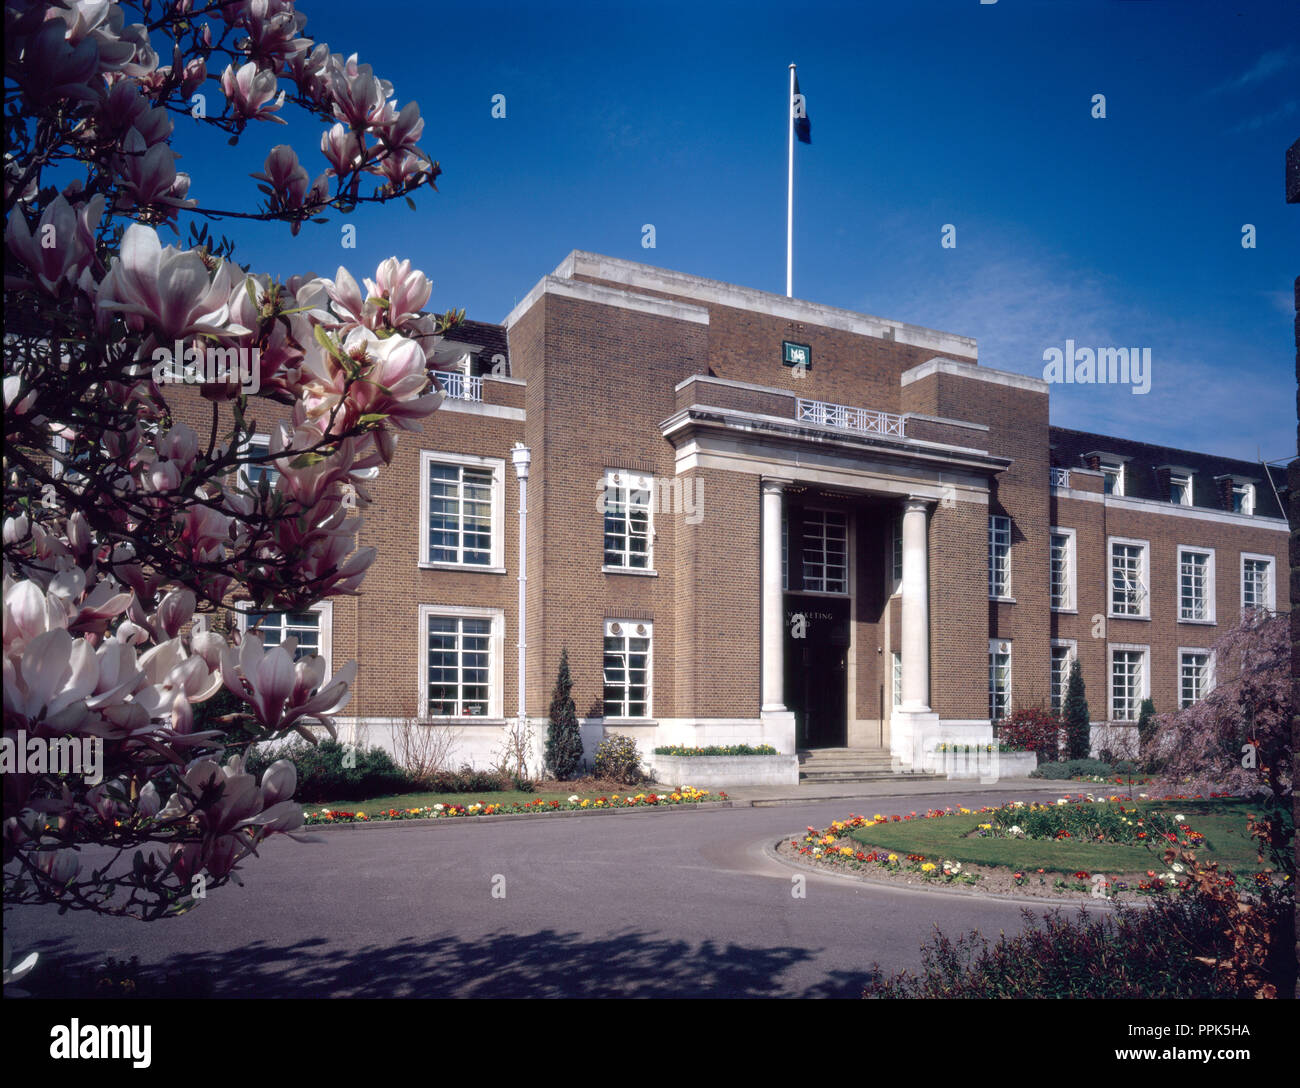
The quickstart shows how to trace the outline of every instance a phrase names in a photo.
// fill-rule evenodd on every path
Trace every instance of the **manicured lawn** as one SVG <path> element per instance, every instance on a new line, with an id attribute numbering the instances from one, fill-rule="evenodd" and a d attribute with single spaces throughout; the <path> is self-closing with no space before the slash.
<path id="1" fill-rule="evenodd" d="M 566 801 L 575 792 L 523 792 L 511 791 L 483 791 L 475 793 L 445 793 L 423 792 L 383 796 L 361 801 L 347 801 L 304 803 L 302 808 L 307 812 L 315 812 L 323 808 L 340 811 L 373 813 L 381 810 L 431 807 L 437 804 L 452 805 L 526 803 L 537 799 Z M 639 787 L 622 792 L 620 796 L 651 791 Z"/>
<path id="2" fill-rule="evenodd" d="M 903 854 L 913 853 L 941 859 L 987 865 L 999 865 L 1027 871 L 1041 868 L 1056 872 L 1140 873 L 1150 869 L 1164 869 L 1163 848 L 1043 839 L 965 838 L 982 823 L 990 822 L 987 815 L 973 814 L 914 820 L 854 829 L 850 834 L 862 844 Z M 1240 873 L 1253 873 L 1262 868 L 1258 861 L 1256 847 L 1246 831 L 1245 817 L 1252 809 L 1247 802 L 1235 800 L 1186 801 L 1139 802 L 1138 807 L 1186 815 L 1188 825 L 1206 836 L 1197 853 L 1203 860 Z"/>

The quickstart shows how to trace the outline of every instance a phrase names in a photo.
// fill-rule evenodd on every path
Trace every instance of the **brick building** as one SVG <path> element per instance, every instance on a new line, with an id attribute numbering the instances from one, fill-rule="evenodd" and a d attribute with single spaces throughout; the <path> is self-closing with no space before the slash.
<path id="1" fill-rule="evenodd" d="M 403 437 L 393 464 L 376 480 L 360 543 L 379 549 L 361 595 L 267 622 L 318 644 L 334 668 L 355 658 L 360 674 L 344 725 L 374 743 L 404 719 L 455 733 L 454 762 L 489 763 L 518 707 L 519 494 L 511 449 L 522 442 L 532 453 L 527 483 L 525 708 L 541 737 L 560 652 L 567 647 L 588 752 L 605 732 L 632 734 L 648 755 L 656 744 L 772 743 L 781 752 L 820 747 L 874 748 L 910 766 L 939 739 L 987 739 L 991 720 L 1014 707 L 1059 702 L 1070 659 L 1079 657 L 1094 721 L 1133 721 L 1144 695 L 1165 711 L 1200 696 L 1213 681 L 1212 642 L 1247 606 L 1286 607 L 1287 528 L 1271 478 L 1260 465 L 1049 426 L 1047 383 L 978 365 L 973 339 L 577 251 L 517 304 L 502 326 L 468 322 L 440 345 L 434 364 L 449 396 L 421 434 Z"/>

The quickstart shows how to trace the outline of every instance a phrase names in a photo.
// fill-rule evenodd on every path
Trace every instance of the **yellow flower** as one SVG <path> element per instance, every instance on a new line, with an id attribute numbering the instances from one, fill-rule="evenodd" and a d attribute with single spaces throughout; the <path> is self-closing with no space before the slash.
<path id="1" fill-rule="evenodd" d="M 937 867 L 934 863 L 927 862 L 921 865 L 921 870 L 924 872 L 928 872 L 935 871 Z"/>
<path id="2" fill-rule="evenodd" d="M 580 803 L 580 807 L 583 808 L 587 807 L 591 802 L 587 799 L 583 799 Z"/>
<path id="3" fill-rule="evenodd" d="M 852 856 L 854 852 L 851 847 L 846 846 L 840 848 L 839 851 L 840 854 L 846 856 Z"/>
<path id="4" fill-rule="evenodd" d="M 896 854 L 890 853 L 887 860 L 891 862 L 895 862 L 898 860 L 898 856 Z"/>

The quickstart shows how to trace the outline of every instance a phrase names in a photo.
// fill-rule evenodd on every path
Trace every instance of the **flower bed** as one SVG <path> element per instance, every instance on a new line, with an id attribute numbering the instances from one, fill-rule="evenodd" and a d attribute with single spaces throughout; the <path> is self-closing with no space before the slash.
<path id="1" fill-rule="evenodd" d="M 777 749 L 771 745 L 751 746 L 746 743 L 726 746 L 688 747 L 680 745 L 662 746 L 654 749 L 654 754 L 662 756 L 695 757 L 722 756 L 746 756 L 777 755 Z"/>
<path id="2" fill-rule="evenodd" d="M 756 753 L 714 755 L 698 752 L 686 755 L 661 754 L 657 751 L 653 757 L 653 772 L 657 780 L 663 782 L 693 781 L 699 786 L 713 788 L 722 787 L 775 785 L 790 786 L 799 784 L 799 765 L 797 755 Z"/>
<path id="3" fill-rule="evenodd" d="M 714 793 L 689 787 L 665 793 L 641 793 L 634 795 L 612 795 L 586 799 L 573 794 L 567 801 L 537 799 L 529 802 L 455 804 L 438 804 L 418 808 L 345 811 L 325 809 L 305 813 L 305 823 L 310 826 L 330 825 L 509 814 L 538 814 L 561 811 L 614 810 L 656 807 L 667 807 L 727 800 L 725 792 Z"/>
<path id="4" fill-rule="evenodd" d="M 1191 827 L 1187 817 L 1174 806 L 1169 813 L 1125 803 L 1127 798 L 1096 799 L 1082 795 L 1045 805 L 1017 802 L 997 807 L 932 809 L 922 814 L 851 816 L 820 830 L 809 826 L 805 835 L 781 844 L 781 850 L 807 863 L 900 883 L 977 884 L 989 892 L 1053 897 L 1080 896 L 1109 899 L 1130 895 L 1157 895 L 1190 889 L 1196 875 L 1185 862 L 1189 855 L 1178 852 L 1205 846 L 1205 835 Z M 922 847 L 927 852 L 908 852 L 906 847 L 885 848 L 873 843 L 870 828 L 890 826 L 887 839 L 898 842 L 897 824 L 974 816 L 974 826 L 940 849 Z M 1038 840 L 1042 845 L 1037 854 L 1041 867 L 1005 865 L 944 856 L 962 839 Z M 1104 873 L 1088 868 L 1060 868 L 1060 854 L 1078 849 L 1072 843 L 1151 847 L 1142 867 Z M 1266 870 L 1245 879 L 1258 888 L 1285 886 L 1287 878 Z M 1232 888 L 1242 879 L 1227 868 L 1216 877 Z M 1174 796 L 1162 800 L 1185 803 L 1205 799 Z M 917 841 L 935 842 L 932 834 L 917 836 Z"/>

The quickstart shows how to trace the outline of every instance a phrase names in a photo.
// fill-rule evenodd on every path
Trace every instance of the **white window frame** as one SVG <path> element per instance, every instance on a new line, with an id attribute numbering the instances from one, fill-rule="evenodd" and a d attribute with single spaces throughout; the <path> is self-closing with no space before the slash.
<path id="1" fill-rule="evenodd" d="M 1277 564 L 1275 556 L 1258 553 L 1252 553 L 1242 552 L 1240 556 L 1239 569 L 1240 599 L 1241 610 L 1243 615 L 1247 608 L 1246 599 L 1246 583 L 1245 574 L 1247 560 L 1267 563 L 1268 569 L 1268 582 L 1266 592 L 1266 603 L 1263 607 L 1270 613 L 1276 611 L 1277 571 Z M 1253 605 L 1257 609 L 1261 606 Z"/>
<path id="2" fill-rule="evenodd" d="M 1232 488 L 1233 500 L 1233 511 L 1245 515 L 1251 515 L 1255 514 L 1256 492 L 1255 485 L 1251 483 L 1234 483 Z M 1235 511 L 1235 499 L 1239 492 L 1244 499 L 1241 511 Z"/>
<path id="3" fill-rule="evenodd" d="M 606 713 L 606 701 L 604 697 L 604 638 L 611 637 L 623 638 L 625 648 L 630 637 L 646 638 L 649 643 L 647 652 L 645 714 L 637 716 L 608 716 L 604 720 L 616 722 L 644 722 L 654 719 L 654 621 L 640 619 L 623 619 L 611 618 L 605 620 L 602 629 L 602 656 L 601 699 L 602 714 Z M 624 681 L 625 692 L 624 705 L 628 702 L 625 691 L 629 685 Z M 644 634 L 638 633 L 638 629 L 644 629 Z"/>
<path id="4" fill-rule="evenodd" d="M 1216 623 L 1216 596 L 1215 592 L 1216 572 L 1215 549 L 1197 546 L 1179 544 L 1176 549 L 1177 570 L 1176 579 L 1176 589 L 1178 622 L 1183 623 L 1212 625 Z M 1183 588 L 1183 563 L 1185 554 L 1202 556 L 1206 558 L 1204 566 L 1204 603 L 1205 615 L 1201 617 L 1187 616 L 1184 611 Z"/>
<path id="5" fill-rule="evenodd" d="M 504 558 L 505 536 L 505 459 L 437 451 L 421 450 L 419 484 L 420 498 L 419 551 L 418 568 L 501 574 L 505 572 Z M 492 474 L 491 497 L 491 539 L 488 565 L 428 560 L 430 540 L 430 478 L 429 467 L 434 464 L 449 465 L 490 470 Z"/>
<path id="6" fill-rule="evenodd" d="M 1053 713 L 1060 714 L 1063 709 L 1068 690 L 1069 677 L 1073 662 L 1078 659 L 1077 640 L 1073 639 L 1052 639 L 1050 645 L 1052 651 L 1063 649 L 1067 651 L 1065 659 L 1065 672 L 1060 685 L 1061 698 L 1059 706 L 1053 706 Z M 1054 668 L 1049 678 L 1049 703 L 1051 700 L 1051 689 L 1055 684 L 1056 678 Z M 1054 663 L 1054 655 L 1049 653 L 1049 669 Z"/>
<path id="7" fill-rule="evenodd" d="M 1011 639 L 989 639 L 989 666 L 988 705 L 991 721 L 998 721 L 1010 714 L 1012 705 L 1013 675 L 1013 644 Z M 1004 713 L 998 715 L 998 689 L 995 684 L 997 676 L 995 658 L 1001 654 L 1006 654 L 1005 688 L 1003 693 L 1004 699 Z"/>
<path id="8" fill-rule="evenodd" d="M 1136 722 L 1140 714 L 1141 701 L 1150 697 L 1150 649 L 1149 645 L 1129 644 L 1110 644 L 1108 648 L 1107 665 L 1107 710 L 1108 720 L 1117 721 Z M 1116 708 L 1115 663 L 1116 653 L 1140 653 L 1140 672 L 1131 717 L 1117 717 L 1115 713 Z"/>
<path id="9" fill-rule="evenodd" d="M 504 695 L 503 691 L 504 637 L 505 618 L 503 609 L 486 607 L 425 604 L 418 608 L 417 646 L 418 650 L 418 714 L 421 719 L 467 723 L 489 722 L 503 717 Z M 486 715 L 430 715 L 429 710 L 429 621 L 430 617 L 464 619 L 488 619 L 491 623 L 489 642 L 488 706 Z"/>
<path id="10" fill-rule="evenodd" d="M 327 679 L 333 675 L 332 652 L 333 601 L 326 600 L 306 608 L 291 611 L 314 612 L 319 616 L 318 630 L 319 628 L 318 652 L 325 662 Z M 246 634 L 250 629 L 250 613 L 239 610 L 236 614 L 236 622 L 241 634 Z M 276 614 L 283 615 L 292 610 L 282 609 L 258 609 L 257 614 Z"/>
<path id="11" fill-rule="evenodd" d="M 280 474 L 269 462 L 258 465 L 242 463 L 237 466 L 238 481 L 241 488 L 245 488 L 255 493 L 258 488 L 249 473 L 251 469 L 259 469 L 270 477 L 270 487 L 273 491 Z M 270 436 L 262 433 L 251 434 L 239 452 L 241 457 L 266 453 L 270 453 Z"/>
<path id="12" fill-rule="evenodd" d="M 1216 680 L 1216 656 L 1212 650 L 1204 647 L 1187 647 L 1179 646 L 1177 654 L 1177 702 L 1180 710 L 1202 700 L 1214 689 Z M 1184 704 L 1183 679 L 1184 657 L 1192 654 L 1203 655 L 1206 659 L 1202 675 L 1201 690 L 1196 700 L 1189 704 Z"/>
<path id="13" fill-rule="evenodd" d="M 782 592 L 789 592 L 789 521 L 787 513 L 783 509 L 782 516 Z"/>
<path id="14" fill-rule="evenodd" d="M 848 511 L 825 507 L 804 507 L 801 522 L 801 592 L 806 594 L 839 597 L 849 597 L 852 585 L 852 530 Z M 809 581 L 809 564 L 807 560 L 809 538 L 808 533 L 809 523 L 807 519 L 810 514 L 823 516 L 822 526 L 827 527 L 826 515 L 842 518 L 844 531 L 843 574 L 843 590 L 823 588 L 831 584 L 828 576 L 830 551 L 823 546 L 822 560 L 823 574 L 821 589 L 811 587 Z M 822 538 L 823 544 L 830 538 L 824 531 Z"/>
<path id="15" fill-rule="evenodd" d="M 1056 612 L 1077 613 L 1077 534 L 1074 528 L 1051 527 L 1049 533 L 1049 602 L 1051 598 L 1052 536 L 1062 536 L 1066 538 L 1065 559 L 1065 583 L 1064 604 L 1051 604 L 1051 610 Z"/>
<path id="16" fill-rule="evenodd" d="M 1108 495 L 1115 497 L 1124 497 L 1126 493 L 1126 462 L 1121 459 L 1108 458 L 1102 457 L 1099 462 L 1099 469 L 1103 474 L 1103 496 Z M 1105 492 L 1105 479 L 1106 475 L 1114 475 L 1116 479 L 1115 489 L 1109 492 Z"/>
<path id="17" fill-rule="evenodd" d="M 1109 618 L 1124 619 L 1150 619 L 1150 542 L 1145 540 L 1121 537 L 1108 537 L 1106 573 L 1107 613 Z M 1141 549 L 1139 577 L 1140 583 L 1140 611 L 1136 613 L 1120 612 L 1115 611 L 1115 588 L 1114 584 L 1115 564 L 1114 548 L 1116 545 L 1135 546 Z"/>
<path id="18" fill-rule="evenodd" d="M 903 518 L 901 514 L 895 517 L 892 523 L 889 562 L 889 568 L 887 574 L 887 590 L 890 597 L 902 594 L 903 566 Z"/>
<path id="19" fill-rule="evenodd" d="M 1170 484 L 1171 492 L 1174 487 L 1181 485 L 1183 489 L 1183 498 L 1179 501 L 1174 500 L 1171 493 L 1170 501 L 1177 505 L 1189 507 L 1193 505 L 1194 474 L 1187 472 L 1170 472 Z"/>
<path id="20" fill-rule="evenodd" d="M 891 707 L 896 710 L 902 706 L 902 656 L 900 651 L 891 651 L 890 657 L 891 665 Z"/>
<path id="21" fill-rule="evenodd" d="M 656 490 L 656 481 L 654 477 L 618 469 L 605 469 L 602 505 L 601 540 L 602 570 L 614 573 L 655 574 L 654 557 Z M 611 516 L 606 510 L 612 491 L 619 492 L 626 491 L 627 499 L 623 516 L 625 524 L 625 539 L 628 543 L 621 555 L 622 562 L 611 563 L 609 553 L 605 546 L 605 518 Z M 628 562 L 633 554 L 629 545 L 633 537 L 631 519 L 632 496 L 644 493 L 647 497 L 643 507 L 646 520 L 645 541 L 646 539 L 645 566 L 635 566 Z"/>
<path id="22" fill-rule="evenodd" d="M 995 600 L 1012 600 L 1012 522 L 1010 517 L 1005 515 L 990 515 L 988 526 L 988 586 L 989 598 Z M 995 554 L 996 540 L 1005 531 L 1005 578 L 1000 586 L 995 583 L 995 572 L 999 569 L 995 563 Z"/>

